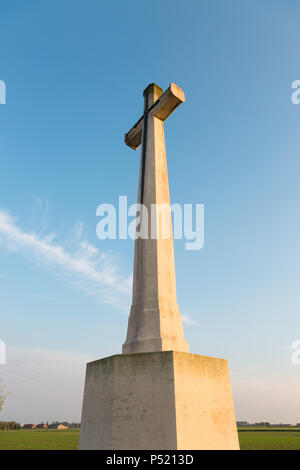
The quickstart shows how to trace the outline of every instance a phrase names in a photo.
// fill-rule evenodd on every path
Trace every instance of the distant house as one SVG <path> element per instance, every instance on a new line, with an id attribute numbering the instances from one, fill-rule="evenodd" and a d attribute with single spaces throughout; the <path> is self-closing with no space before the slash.
<path id="1" fill-rule="evenodd" d="M 42 423 L 38 424 L 36 426 L 37 429 L 47 429 L 48 427 L 46 424 Z"/>
<path id="2" fill-rule="evenodd" d="M 67 430 L 68 428 L 69 427 L 62 424 L 59 424 L 57 427 L 58 430 Z"/>
<path id="3" fill-rule="evenodd" d="M 22 428 L 24 430 L 32 429 L 36 429 L 36 426 L 33 424 L 24 424 Z"/>

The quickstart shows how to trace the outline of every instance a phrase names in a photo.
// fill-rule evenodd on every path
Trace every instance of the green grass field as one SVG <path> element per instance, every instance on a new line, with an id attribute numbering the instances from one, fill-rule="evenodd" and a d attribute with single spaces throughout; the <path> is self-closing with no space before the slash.
<path id="1" fill-rule="evenodd" d="M 74 450 L 78 448 L 79 433 L 79 429 L 72 429 L 70 430 L 63 430 L 59 431 L 55 430 L 28 430 L 6 431 L 0 431 L 0 450 L 61 450 Z"/>
<path id="2" fill-rule="evenodd" d="M 3 431 L 0 431 L 0 450 L 20 450 L 24 449 L 29 450 L 76 450 L 78 447 L 79 433 L 78 429 L 64 431 L 50 430 Z M 242 450 L 300 450 L 300 430 L 289 430 L 283 431 L 240 431 L 239 434 L 240 445 Z"/>
<path id="3" fill-rule="evenodd" d="M 300 431 L 294 431 L 289 430 L 285 431 L 245 431 L 239 432 L 239 437 L 240 445 L 241 449 L 246 450 L 300 450 Z"/>

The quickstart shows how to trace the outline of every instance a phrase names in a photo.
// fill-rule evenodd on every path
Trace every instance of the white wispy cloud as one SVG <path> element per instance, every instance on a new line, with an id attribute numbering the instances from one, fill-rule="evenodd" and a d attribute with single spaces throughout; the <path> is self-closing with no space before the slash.
<path id="1" fill-rule="evenodd" d="M 83 223 L 79 221 L 74 225 L 73 230 L 74 238 L 77 239 L 81 239 L 81 238 L 83 234 Z"/>
<path id="2" fill-rule="evenodd" d="M 33 207 L 31 211 L 31 218 L 32 222 L 37 228 L 37 233 L 41 234 L 45 232 L 48 228 L 48 219 L 49 205 L 48 200 L 42 200 L 38 195 L 34 195 L 33 200 Z"/>
<path id="3" fill-rule="evenodd" d="M 33 232 L 27 232 L 23 230 L 17 225 L 15 219 L 7 212 L 0 209 L 0 245 L 8 250 L 18 252 L 42 266 L 54 268 L 56 275 L 69 281 L 76 288 L 88 295 L 95 295 L 103 301 L 116 308 L 128 311 L 129 306 L 130 296 L 130 280 L 127 278 L 118 274 L 118 268 L 117 264 L 113 262 L 113 257 L 104 253 L 100 253 L 98 249 L 84 240 L 78 240 L 75 249 L 71 251 L 62 246 L 54 242 L 55 236 L 53 233 L 43 236 Z M 82 234 L 82 228 L 77 229 L 77 238 Z"/>
<path id="4" fill-rule="evenodd" d="M 190 316 L 186 314 L 181 314 L 183 323 L 187 324 L 188 325 L 196 325 L 197 323 L 197 322 L 193 320 Z"/>
<path id="5" fill-rule="evenodd" d="M 102 253 L 93 245 L 83 239 L 83 222 L 77 222 L 73 227 L 71 239 L 67 246 L 75 246 L 72 251 L 68 250 L 63 246 L 55 242 L 56 235 L 53 231 L 46 234 L 25 231 L 18 226 L 15 219 L 6 211 L 0 209 L 0 245 L 8 250 L 18 252 L 44 268 L 52 268 L 56 276 L 65 280 L 78 290 L 89 296 L 94 296 L 102 302 L 126 314 L 129 314 L 132 282 L 132 276 L 126 277 L 119 274 L 117 262 L 111 254 Z M 183 322 L 188 325 L 196 325 L 195 321 L 188 315 L 182 315 Z M 45 220 L 42 226 L 46 226 Z"/>

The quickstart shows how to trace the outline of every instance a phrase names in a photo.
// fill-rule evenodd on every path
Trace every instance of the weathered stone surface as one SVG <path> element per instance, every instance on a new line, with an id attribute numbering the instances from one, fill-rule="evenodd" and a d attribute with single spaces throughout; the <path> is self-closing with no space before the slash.
<path id="1" fill-rule="evenodd" d="M 79 449 L 101 449 L 130 450 L 151 449 L 155 450 L 190 449 L 239 449 L 233 402 L 227 361 L 193 354 L 169 351 L 144 353 L 114 356 L 90 363 L 87 366 Z"/>

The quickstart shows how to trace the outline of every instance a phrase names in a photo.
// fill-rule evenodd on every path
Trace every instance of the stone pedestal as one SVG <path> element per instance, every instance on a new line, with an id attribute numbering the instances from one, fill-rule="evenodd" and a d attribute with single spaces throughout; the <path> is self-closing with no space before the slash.
<path id="1" fill-rule="evenodd" d="M 239 444 L 227 361 L 188 353 L 171 351 L 117 355 L 93 362 L 87 365 L 79 448 L 84 449 L 131 450 L 164 450 L 229 449 L 239 449 Z"/>

